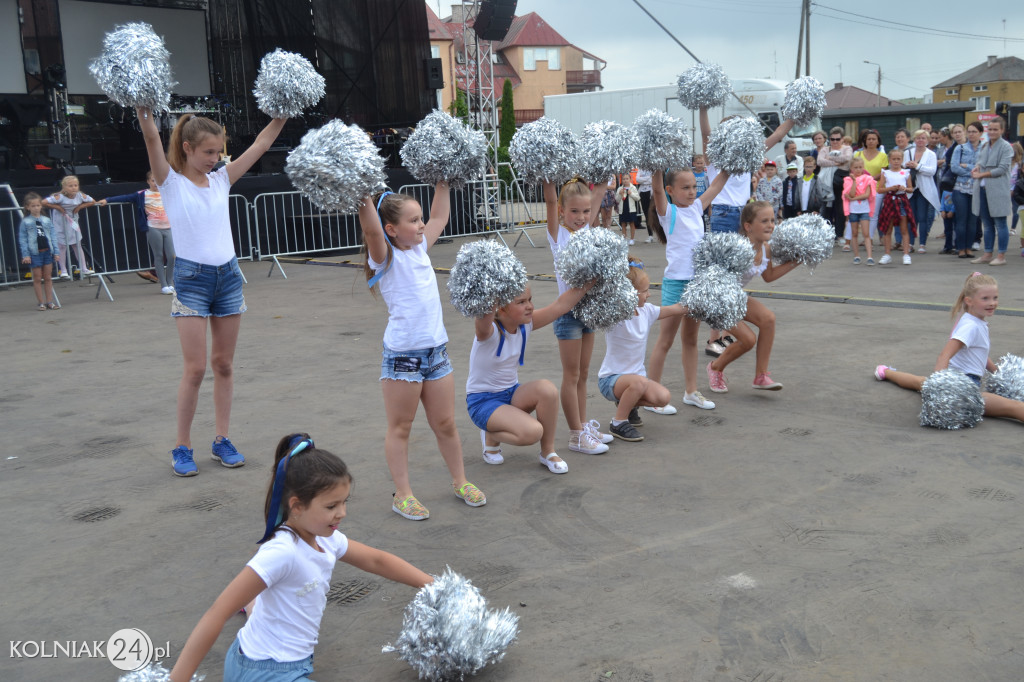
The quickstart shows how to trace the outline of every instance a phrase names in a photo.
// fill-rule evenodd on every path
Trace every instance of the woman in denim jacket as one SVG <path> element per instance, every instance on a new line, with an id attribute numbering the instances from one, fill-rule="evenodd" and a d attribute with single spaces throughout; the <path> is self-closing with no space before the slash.
<path id="1" fill-rule="evenodd" d="M 952 155 L 950 169 L 957 177 L 953 192 L 953 199 L 955 210 L 955 248 L 959 251 L 959 258 L 973 258 L 970 248 L 974 237 L 974 229 L 968 229 L 975 224 L 971 211 L 974 181 L 971 177 L 971 171 L 974 169 L 983 126 L 977 122 L 971 122 L 965 137 L 964 128 L 959 125 L 953 127 L 954 139 L 959 143 Z"/>

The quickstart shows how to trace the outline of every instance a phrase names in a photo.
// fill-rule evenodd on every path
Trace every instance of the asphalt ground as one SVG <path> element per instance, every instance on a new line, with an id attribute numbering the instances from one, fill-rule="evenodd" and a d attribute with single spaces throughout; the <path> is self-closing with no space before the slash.
<path id="1" fill-rule="evenodd" d="M 1024 629 L 1021 512 L 1024 478 L 1020 423 L 988 419 L 971 431 L 945 432 L 918 426 L 919 396 L 873 379 L 872 370 L 880 362 L 928 374 L 953 324 L 948 311 L 972 265 L 953 256 L 915 255 L 911 266 L 855 266 L 839 251 L 812 274 L 803 267 L 772 284 L 751 284 L 779 319 L 771 370 L 786 388 L 773 393 L 750 390 L 754 358 L 745 355 L 727 370 L 730 389 L 710 412 L 681 405 L 682 373 L 674 348 L 664 378 L 681 412 L 671 417 L 644 412 L 643 443 L 614 442 L 606 456 L 587 456 L 567 451 L 567 427 L 560 417 L 556 443 L 571 472 L 554 477 L 536 461 L 536 447 L 505 447 L 505 465 L 485 465 L 463 398 L 473 324 L 447 305 L 444 273 L 438 276 L 456 379 L 456 413 L 469 478 L 487 492 L 488 505 L 474 510 L 456 498 L 422 411 L 412 429 L 409 464 L 414 488 L 432 518 L 411 523 L 390 511 L 391 484 L 382 454 L 385 420 L 377 376 L 386 307 L 367 293 L 360 271 L 331 258 L 316 264 L 284 263 L 287 281 L 267 263 L 245 263 L 247 311 L 238 344 L 231 437 L 249 461 L 241 470 L 221 468 L 206 455 L 213 436 L 212 376 L 204 383 L 193 431 L 200 476 L 178 479 L 169 468 L 181 357 L 167 296 L 134 275 L 114 277 L 112 303 L 87 282 L 57 283 L 63 310 L 37 313 L 30 288 L 0 291 L 5 348 L 0 396 L 0 510 L 5 550 L 0 556 L 0 681 L 114 680 L 119 673 L 106 658 L 26 656 L 25 643 L 92 642 L 128 627 L 144 630 L 172 663 L 200 616 L 256 549 L 273 449 L 281 435 L 303 429 L 351 465 L 356 481 L 343 532 L 438 574 L 448 565 L 474 580 L 494 607 L 510 606 L 521 618 L 521 635 L 502 662 L 479 673 L 479 680 L 698 680 L 760 682 L 840 680 L 1020 680 Z M 416 680 L 416 672 L 380 647 L 396 638 L 412 590 L 338 564 L 315 656 L 317 680 Z M 1003 312 L 991 320 L 992 357 L 1024 352 L 1023 260 L 1011 249 L 1009 266 L 997 269 Z M 523 238 L 515 250 L 531 274 L 534 299 L 542 306 L 558 295 L 543 230 L 531 230 L 536 249 Z M 521 379 L 561 379 L 556 340 L 543 329 L 531 341 Z M 224 653 L 243 621 L 235 617 L 200 668 L 209 681 L 219 680 Z M 597 391 L 596 375 L 605 344 L 597 339 L 587 416 L 607 424 L 613 408 Z M 640 243 L 634 247 L 657 282 L 664 267 L 664 248 Z M 433 248 L 434 265 L 449 268 L 461 241 Z M 708 393 L 703 354 L 697 384 Z"/>

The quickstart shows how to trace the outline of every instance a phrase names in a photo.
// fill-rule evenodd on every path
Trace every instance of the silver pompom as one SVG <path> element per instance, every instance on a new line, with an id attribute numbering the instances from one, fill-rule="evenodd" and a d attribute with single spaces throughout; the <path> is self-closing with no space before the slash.
<path id="1" fill-rule="evenodd" d="M 466 243 L 459 250 L 447 284 L 452 305 L 466 317 L 480 317 L 494 312 L 495 308 L 506 305 L 522 294 L 527 285 L 527 271 L 523 264 L 507 246 L 496 240 L 480 240 Z"/>
<path id="2" fill-rule="evenodd" d="M 534 184 L 547 181 L 557 184 L 561 184 L 571 179 L 580 169 L 580 152 L 579 141 L 569 129 L 553 119 L 543 117 L 525 125 L 513 135 L 509 148 L 509 154 L 521 180 L 528 184 Z"/>
<path id="3" fill-rule="evenodd" d="M 779 263 L 794 261 L 804 264 L 812 271 L 818 265 L 831 257 L 834 244 L 835 232 L 831 223 L 817 214 L 804 214 L 781 222 L 774 230 L 770 243 L 772 260 Z"/>
<path id="4" fill-rule="evenodd" d="M 718 232 L 711 232 L 698 242 L 693 251 L 693 265 L 696 272 L 712 265 L 717 265 L 737 276 L 741 275 L 753 266 L 754 252 L 750 241 L 745 237 L 736 233 Z"/>
<path id="5" fill-rule="evenodd" d="M 745 317 L 747 310 L 747 294 L 742 288 L 735 274 L 718 265 L 710 265 L 695 274 L 683 293 L 681 301 L 689 310 L 689 316 L 706 323 L 715 329 L 726 330 L 735 327 Z"/>
<path id="6" fill-rule="evenodd" d="M 687 109 L 696 110 L 702 107 L 711 108 L 723 105 L 732 93 L 731 82 L 720 65 L 712 63 L 696 63 L 678 77 L 678 99 Z"/>
<path id="7" fill-rule="evenodd" d="M 996 373 L 986 373 L 982 383 L 985 391 L 1013 400 L 1024 401 L 1024 358 L 1011 354 L 1005 354 L 997 364 L 998 369 Z"/>
<path id="8" fill-rule="evenodd" d="M 320 128 L 311 130 L 304 135 L 299 146 L 288 154 L 285 171 L 294 186 L 315 204 L 325 210 L 346 213 L 357 212 L 361 200 L 385 188 L 384 160 L 364 130 L 355 125 L 347 126 L 339 120 L 333 120 Z"/>
<path id="9" fill-rule="evenodd" d="M 765 146 L 765 139 L 760 122 L 751 116 L 744 118 L 731 118 L 721 123 L 711 134 L 706 151 L 708 159 L 718 170 L 736 174 L 758 171 L 763 165 Z"/>
<path id="10" fill-rule="evenodd" d="M 170 671 L 162 666 L 159 662 L 153 662 L 141 670 L 127 673 L 118 677 L 118 682 L 170 682 Z M 191 682 L 201 682 L 205 679 L 205 675 L 197 674 L 192 675 Z"/>
<path id="11" fill-rule="evenodd" d="M 284 51 L 279 48 L 263 57 L 253 92 L 259 109 L 273 118 L 292 118 L 300 116 L 304 110 L 317 104 L 325 96 L 325 80 L 305 57 L 299 54 Z"/>
<path id="12" fill-rule="evenodd" d="M 799 126 L 805 126 L 821 116 L 826 106 L 825 88 L 815 77 L 805 76 L 789 83 L 786 87 L 786 92 L 781 110 L 784 119 L 794 119 Z"/>
<path id="13" fill-rule="evenodd" d="M 443 111 L 435 110 L 421 121 L 402 147 L 400 153 L 404 166 L 421 182 L 433 185 L 445 181 L 453 188 L 460 188 L 469 180 L 482 177 L 487 165 L 487 142 L 482 132 L 472 129 Z"/>
<path id="14" fill-rule="evenodd" d="M 405 609 L 402 630 L 395 642 L 382 647 L 382 653 L 395 652 L 415 669 L 419 678 L 433 681 L 460 680 L 476 673 L 488 664 L 500 662 L 518 634 L 518 617 L 506 608 L 502 610 L 487 610 L 486 601 L 470 581 L 449 569 L 430 584 L 422 587 Z"/>
<path id="15" fill-rule="evenodd" d="M 99 86 L 109 99 L 126 108 L 142 108 L 157 111 L 169 110 L 171 92 L 177 83 L 173 78 L 169 61 L 170 55 L 161 37 L 155 34 L 151 25 L 143 21 L 116 26 L 115 30 L 105 35 L 102 54 L 90 63 L 89 70 Z"/>
<path id="16" fill-rule="evenodd" d="M 637 139 L 633 130 L 613 121 L 605 120 L 587 124 L 580 138 L 581 158 L 581 177 L 595 184 L 605 184 L 612 175 L 629 172 L 637 166 Z"/>
<path id="17" fill-rule="evenodd" d="M 599 285 L 603 280 L 626 276 L 628 269 L 628 245 L 622 237 L 612 231 L 601 228 L 579 229 L 572 234 L 568 242 L 560 251 L 555 261 L 555 270 L 564 282 L 571 287 L 582 287 L 595 279 Z"/>
<path id="18" fill-rule="evenodd" d="M 984 403 L 979 386 L 962 372 L 952 369 L 946 369 L 934 373 L 925 380 L 921 389 L 922 405 L 920 420 L 922 426 L 954 430 L 964 428 L 972 428 L 982 421 L 984 410 Z"/>
<path id="19" fill-rule="evenodd" d="M 689 167 L 692 160 L 692 143 L 682 121 L 657 109 L 652 109 L 634 119 L 633 127 L 637 142 L 637 167 L 653 171 Z"/>
<path id="20" fill-rule="evenodd" d="M 628 278 L 623 275 L 606 279 L 591 289 L 572 310 L 574 316 L 587 327 L 598 330 L 608 330 L 620 323 L 633 317 L 636 313 L 639 300 L 637 291 Z"/>

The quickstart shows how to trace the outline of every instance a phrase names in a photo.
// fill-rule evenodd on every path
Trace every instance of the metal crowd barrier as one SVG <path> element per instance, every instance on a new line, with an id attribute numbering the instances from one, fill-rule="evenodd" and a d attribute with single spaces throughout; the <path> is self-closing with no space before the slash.
<path id="1" fill-rule="evenodd" d="M 449 222 L 440 236 L 449 238 L 494 233 L 501 239 L 501 233 L 507 231 L 508 225 L 502 206 L 501 198 L 507 191 L 505 184 L 494 175 L 485 179 L 467 182 L 463 188 L 451 189 L 451 212 Z M 398 192 L 415 197 L 422 207 L 425 221 L 429 219 L 429 210 L 434 192 L 434 186 L 425 184 L 403 185 Z"/>

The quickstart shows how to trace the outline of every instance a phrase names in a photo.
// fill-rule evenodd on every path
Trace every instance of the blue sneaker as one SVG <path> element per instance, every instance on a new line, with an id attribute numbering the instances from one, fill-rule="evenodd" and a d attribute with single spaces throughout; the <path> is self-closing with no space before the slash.
<path id="1" fill-rule="evenodd" d="M 193 450 L 183 445 L 179 445 L 171 451 L 172 457 L 172 466 L 175 475 L 182 477 L 190 477 L 198 474 L 198 469 L 194 461 L 193 454 Z"/>
<path id="2" fill-rule="evenodd" d="M 218 461 L 225 467 L 234 468 L 245 465 L 245 458 L 234 446 L 227 437 L 220 437 L 212 443 L 212 459 Z"/>

